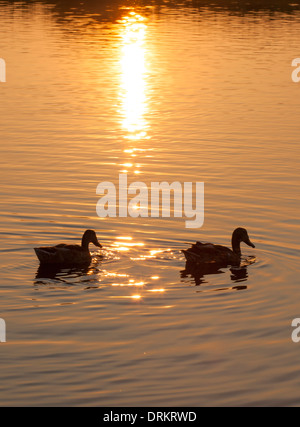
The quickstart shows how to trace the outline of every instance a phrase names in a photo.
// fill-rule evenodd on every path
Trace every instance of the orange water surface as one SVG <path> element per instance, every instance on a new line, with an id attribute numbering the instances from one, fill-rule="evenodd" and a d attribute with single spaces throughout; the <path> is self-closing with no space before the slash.
<path id="1" fill-rule="evenodd" d="M 292 59 L 300 57 L 299 42 L 300 9 L 297 1 L 286 7 L 270 7 L 241 10 L 224 6 L 218 8 L 199 2 L 144 2 L 134 7 L 128 2 L 64 2 L 14 2 L 0 1 L 0 56 L 6 62 L 6 83 L 0 83 L 1 246 L 0 285 L 0 317 L 6 321 L 6 343 L 0 343 L 0 405 L 88 405 L 109 406 L 188 405 L 300 405 L 299 343 L 291 341 L 291 321 L 300 315 L 299 265 L 300 233 L 299 136 L 300 84 L 292 81 Z M 200 229 L 186 229 L 185 218 L 99 218 L 96 212 L 98 183 L 108 181 L 118 184 L 119 173 L 127 174 L 129 182 L 205 182 L 205 222 Z M 246 227 L 256 249 L 243 246 L 244 256 L 249 260 L 239 269 L 225 268 L 211 274 L 190 274 L 185 271 L 185 260 L 181 250 L 196 239 L 230 246 L 231 232 L 238 226 Z M 83 231 L 88 228 L 95 229 L 104 249 L 100 252 L 91 245 L 95 257 L 89 268 L 41 270 L 33 248 L 38 246 L 80 242 Z"/>

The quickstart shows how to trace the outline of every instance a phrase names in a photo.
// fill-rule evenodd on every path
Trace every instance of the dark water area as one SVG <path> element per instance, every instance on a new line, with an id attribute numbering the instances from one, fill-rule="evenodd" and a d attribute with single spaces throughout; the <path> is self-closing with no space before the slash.
<path id="1" fill-rule="evenodd" d="M 42 0 L 39 2 L 32 0 L 27 2 L 17 1 L 10 1 L 6 2 L 17 6 L 21 5 L 26 7 L 30 4 L 38 3 L 47 4 L 53 6 L 55 10 L 63 14 L 71 10 L 85 11 L 87 13 L 101 13 L 101 19 L 106 20 L 120 17 L 122 8 L 143 8 L 145 12 L 147 8 L 152 9 L 157 13 L 163 8 L 182 10 L 184 8 L 188 8 L 196 10 L 208 9 L 216 11 L 228 11 L 240 14 L 244 14 L 256 12 L 272 13 L 277 12 L 292 13 L 300 9 L 300 4 L 297 0 L 289 2 L 281 0 L 265 0 L 261 1 L 257 0 L 241 1 L 231 0 L 218 0 L 214 1 L 208 0 L 183 0 L 179 2 L 170 0 L 152 0 L 148 1 L 144 0 L 99 0 L 84 0 L 86 1 L 76 0 L 46 1 Z"/>
<path id="2" fill-rule="evenodd" d="M 278 1 L 221 2 L 110 1 L 20 2 L 0 1 L 0 57 L 6 61 L 6 83 L 0 83 L 0 129 L 1 205 L 0 318 L 6 319 L 6 343 L 0 343 L 0 394 L 2 405 L 194 406 L 269 405 L 300 406 L 299 345 L 291 340 L 291 321 L 299 316 L 300 187 L 299 182 L 299 84 L 292 81 L 292 61 L 299 56 L 299 3 Z M 186 228 L 185 218 L 120 217 L 100 218 L 96 213 L 98 183 L 109 181 L 117 185 L 120 173 L 128 177 L 128 182 L 143 182 L 150 188 L 152 182 L 204 182 L 204 225 L 199 229 Z M 182 250 L 197 240 L 230 246 L 231 234 L 238 225 L 247 229 L 255 248 L 243 245 L 241 266 L 187 268 Z M 91 245 L 93 260 L 87 267 L 41 268 L 32 248 L 63 243 L 80 243 L 84 229 L 95 229 L 103 250 Z"/>

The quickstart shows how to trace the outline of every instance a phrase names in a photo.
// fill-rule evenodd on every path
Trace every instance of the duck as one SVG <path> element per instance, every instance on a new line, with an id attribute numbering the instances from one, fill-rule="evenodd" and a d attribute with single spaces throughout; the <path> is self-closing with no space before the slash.
<path id="1" fill-rule="evenodd" d="M 97 247 L 102 248 L 102 246 L 99 242 L 97 238 L 96 234 L 94 230 L 86 230 L 82 236 L 81 245 L 65 244 L 59 244 L 55 246 L 49 247 L 45 247 L 33 248 L 39 260 L 41 265 L 68 265 L 89 264 L 92 258 L 89 249 L 89 244 L 92 243 Z"/>
<path id="2" fill-rule="evenodd" d="M 246 229 L 239 227 L 233 231 L 231 241 L 232 249 L 221 245 L 217 245 L 210 243 L 202 243 L 198 241 L 186 250 L 182 250 L 185 256 L 187 263 L 194 264 L 202 264 L 200 265 L 211 263 L 217 264 L 218 266 L 239 265 L 241 260 L 241 254 L 240 243 L 243 242 L 249 246 L 255 249 L 255 245 L 251 242 Z"/>

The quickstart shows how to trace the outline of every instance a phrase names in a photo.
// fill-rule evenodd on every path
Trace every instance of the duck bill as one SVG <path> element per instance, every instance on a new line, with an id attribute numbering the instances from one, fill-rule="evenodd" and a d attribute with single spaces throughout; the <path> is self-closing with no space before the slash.
<path id="1" fill-rule="evenodd" d="M 96 240 L 92 242 L 94 245 L 100 248 L 102 248 L 102 245 L 98 242 L 100 241 Z"/>
<path id="2" fill-rule="evenodd" d="M 244 242 L 249 246 L 253 248 L 255 248 L 255 246 L 250 240 L 249 238 L 247 241 Z"/>

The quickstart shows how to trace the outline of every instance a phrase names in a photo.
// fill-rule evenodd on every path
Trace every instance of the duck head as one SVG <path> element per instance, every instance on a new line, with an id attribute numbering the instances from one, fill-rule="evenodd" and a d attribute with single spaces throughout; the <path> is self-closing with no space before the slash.
<path id="1" fill-rule="evenodd" d="M 94 230 L 86 230 L 82 238 L 82 246 L 83 248 L 88 250 L 88 247 L 89 243 L 93 243 L 96 246 L 100 248 L 102 248 L 102 246 L 99 242 L 97 238 L 96 234 Z"/>
<path id="2" fill-rule="evenodd" d="M 247 244 L 249 246 L 255 248 L 255 246 L 250 240 L 246 229 L 244 228 L 240 228 L 240 227 L 236 229 L 235 229 L 232 235 L 232 246 L 233 252 L 234 252 L 239 255 L 241 254 L 240 245 L 241 242 L 243 242 Z"/>

